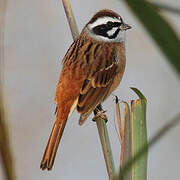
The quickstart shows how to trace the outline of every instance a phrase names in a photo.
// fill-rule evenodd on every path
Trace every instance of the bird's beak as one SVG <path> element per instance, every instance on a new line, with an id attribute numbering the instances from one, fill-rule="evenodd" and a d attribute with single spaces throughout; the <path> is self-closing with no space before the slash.
<path id="1" fill-rule="evenodd" d="M 130 25 L 123 23 L 122 25 L 121 23 L 120 30 L 125 30 L 125 31 L 132 28 Z"/>

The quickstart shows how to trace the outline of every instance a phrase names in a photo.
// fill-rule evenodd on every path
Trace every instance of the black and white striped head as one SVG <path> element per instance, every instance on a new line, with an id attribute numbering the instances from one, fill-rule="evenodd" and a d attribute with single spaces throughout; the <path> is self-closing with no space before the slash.
<path id="1" fill-rule="evenodd" d="M 94 38 L 101 41 L 112 42 L 121 42 L 125 41 L 125 32 L 126 30 L 132 28 L 129 25 L 124 23 L 120 15 L 110 10 L 104 9 L 106 10 L 102 10 L 96 13 L 89 22 L 86 27 L 87 27 L 87 32 Z"/>

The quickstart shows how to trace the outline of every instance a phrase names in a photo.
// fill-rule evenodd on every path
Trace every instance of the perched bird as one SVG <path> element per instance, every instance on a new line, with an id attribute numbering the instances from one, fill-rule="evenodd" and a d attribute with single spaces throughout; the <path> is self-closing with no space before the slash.
<path id="1" fill-rule="evenodd" d="M 57 87 L 55 99 L 57 106 L 56 119 L 47 144 L 41 164 L 41 169 L 46 169 L 51 170 L 53 166 L 58 146 L 61 138 L 68 118 L 76 108 L 80 115 L 79 124 L 82 125 L 83 123 L 94 109 L 109 96 L 112 92 L 119 84 L 122 78 L 124 72 L 126 59 L 125 56 L 125 30 L 132 28 L 127 24 L 125 24 L 120 15 L 110 10 L 105 9 L 96 13 L 87 24 L 86 24 L 78 38 L 72 44 L 63 58 L 63 66 Z"/>

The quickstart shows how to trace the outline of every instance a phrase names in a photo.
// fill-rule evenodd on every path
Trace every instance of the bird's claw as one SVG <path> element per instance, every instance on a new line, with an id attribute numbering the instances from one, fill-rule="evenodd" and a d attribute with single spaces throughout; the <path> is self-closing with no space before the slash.
<path id="1" fill-rule="evenodd" d="M 105 115 L 106 110 L 97 110 L 97 112 L 94 118 L 93 117 L 93 121 L 95 121 L 99 118 L 103 119 L 107 124 L 107 120 L 108 121 L 106 114 Z"/>

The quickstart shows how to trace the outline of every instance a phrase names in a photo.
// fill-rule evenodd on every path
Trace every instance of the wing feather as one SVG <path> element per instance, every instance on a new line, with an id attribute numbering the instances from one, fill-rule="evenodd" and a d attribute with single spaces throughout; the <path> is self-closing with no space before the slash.
<path id="1" fill-rule="evenodd" d="M 114 61 L 113 64 L 112 64 L 106 68 L 104 66 L 104 69 L 101 68 L 99 71 L 95 72 L 92 76 L 87 78 L 84 82 L 82 89 L 79 96 L 77 108 L 78 111 L 81 115 L 79 122 L 80 125 L 82 125 L 89 115 L 95 108 L 104 98 L 108 93 L 111 86 L 113 80 L 116 74 L 117 66 L 117 65 Z"/>
<path id="2" fill-rule="evenodd" d="M 63 61 L 63 65 L 68 67 L 70 65 L 74 73 L 79 73 L 83 75 L 84 81 L 80 90 L 77 106 L 78 111 L 81 115 L 82 123 L 100 102 L 101 103 L 106 95 L 107 95 L 117 71 L 118 65 L 116 61 L 116 45 L 109 44 L 107 43 L 101 44 L 96 41 L 93 42 L 88 40 L 82 39 L 84 40 L 78 40 L 74 42 L 66 55 Z M 111 45 L 111 47 L 108 46 Z"/>

